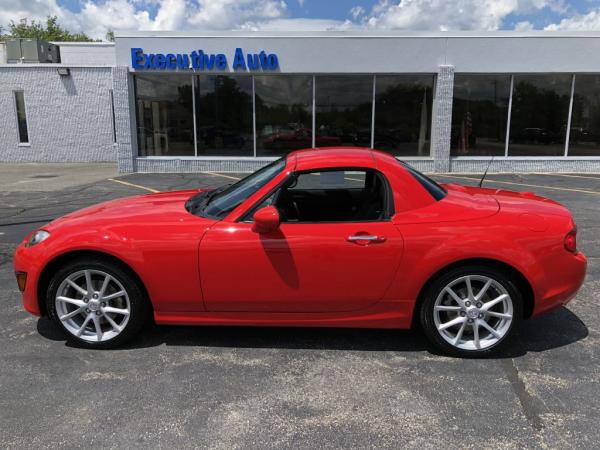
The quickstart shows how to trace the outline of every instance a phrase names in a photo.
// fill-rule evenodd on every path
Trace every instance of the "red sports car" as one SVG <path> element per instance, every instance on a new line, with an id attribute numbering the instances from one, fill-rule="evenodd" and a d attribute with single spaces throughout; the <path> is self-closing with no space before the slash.
<path id="1" fill-rule="evenodd" d="M 564 305 L 575 295 L 584 280 L 587 258 L 576 248 L 576 226 L 568 210 L 556 202 L 533 194 L 437 183 L 388 154 L 367 149 L 337 148 L 297 151 L 266 166 L 233 185 L 210 191 L 165 192 L 110 201 L 61 217 L 27 236 L 16 251 L 14 265 L 25 308 L 33 314 L 50 316 L 73 341 L 90 348 L 116 347 L 132 337 L 148 319 L 160 324 L 355 327 L 407 329 L 420 324 L 431 342 L 449 354 L 474 357 L 492 353 L 508 340 L 519 321 Z"/>

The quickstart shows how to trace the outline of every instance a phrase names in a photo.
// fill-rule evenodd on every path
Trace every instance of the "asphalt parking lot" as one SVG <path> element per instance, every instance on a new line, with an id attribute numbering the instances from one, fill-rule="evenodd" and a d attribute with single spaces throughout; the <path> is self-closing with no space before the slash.
<path id="1" fill-rule="evenodd" d="M 44 166 L 42 174 L 30 169 L 26 176 L 36 178 L 30 183 L 19 183 L 21 177 L 3 178 L 2 171 L 20 170 L 0 166 L 0 268 L 0 448 L 104 447 L 109 448 L 318 448 L 349 447 L 546 448 L 597 448 L 600 441 L 600 338 L 598 307 L 600 288 L 600 174 L 544 175 L 489 174 L 486 186 L 534 192 L 554 198 L 570 208 L 579 226 L 579 246 L 589 257 L 588 277 L 579 295 L 568 307 L 524 323 L 513 347 L 496 359 L 460 360 L 438 355 L 419 332 L 369 330 L 177 327 L 152 327 L 122 350 L 92 351 L 71 347 L 51 322 L 24 313 L 12 271 L 12 255 L 18 241 L 29 231 L 58 216 L 107 199 L 158 191 L 214 186 L 232 182 L 241 174 L 141 174 L 118 176 L 105 167 L 83 171 L 87 175 L 73 176 L 77 168 L 65 170 Z M 435 176 L 437 181 L 476 184 L 476 175 Z"/>

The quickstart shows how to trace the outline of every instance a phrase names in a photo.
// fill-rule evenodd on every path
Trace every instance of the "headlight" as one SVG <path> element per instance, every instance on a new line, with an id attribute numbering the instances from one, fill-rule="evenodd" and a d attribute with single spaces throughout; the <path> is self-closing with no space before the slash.
<path id="1" fill-rule="evenodd" d="M 30 247 L 35 245 L 38 244 L 46 239 L 50 236 L 50 233 L 44 230 L 39 230 L 32 234 L 28 240 L 25 245 L 26 247 Z"/>

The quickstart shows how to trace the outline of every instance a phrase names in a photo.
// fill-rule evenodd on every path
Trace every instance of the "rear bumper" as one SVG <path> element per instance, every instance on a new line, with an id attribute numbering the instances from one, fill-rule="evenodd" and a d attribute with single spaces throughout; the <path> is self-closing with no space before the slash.
<path id="1" fill-rule="evenodd" d="M 570 254 L 565 252 L 566 256 L 561 263 L 547 272 L 548 285 L 543 294 L 536 298 L 532 317 L 558 308 L 565 305 L 576 296 L 584 281 L 587 268 L 587 259 L 583 253 Z"/>

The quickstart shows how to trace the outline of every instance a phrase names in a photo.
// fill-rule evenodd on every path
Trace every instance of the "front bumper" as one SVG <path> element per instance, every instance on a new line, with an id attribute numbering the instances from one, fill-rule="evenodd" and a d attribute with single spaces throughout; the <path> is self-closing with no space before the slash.
<path id="1" fill-rule="evenodd" d="M 25 310 L 32 314 L 38 316 L 42 315 L 39 304 L 37 293 L 39 280 L 42 269 L 41 261 L 35 247 L 26 248 L 22 242 L 16 249 L 13 262 L 15 273 L 21 272 L 27 274 L 25 288 L 22 293 L 22 302 Z"/>

